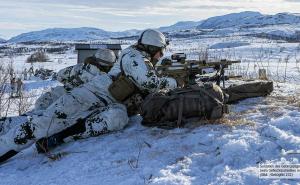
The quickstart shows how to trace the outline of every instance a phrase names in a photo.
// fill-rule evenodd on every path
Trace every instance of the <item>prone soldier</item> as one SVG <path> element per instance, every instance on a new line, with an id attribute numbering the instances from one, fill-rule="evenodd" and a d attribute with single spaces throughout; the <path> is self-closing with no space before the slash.
<path id="1" fill-rule="evenodd" d="M 61 136 L 53 138 L 58 139 L 53 145 L 61 144 L 64 138 L 70 136 L 81 138 L 96 136 L 116 130 L 122 129 L 128 122 L 128 118 L 126 109 L 123 105 L 118 103 L 109 93 L 108 88 L 112 82 L 111 78 L 106 74 L 102 72 L 92 65 L 87 64 L 85 70 L 76 70 L 80 76 L 80 82 L 83 82 L 78 86 L 72 86 L 72 89 L 62 90 L 58 93 L 52 93 L 56 95 L 52 100 L 45 102 L 43 106 L 38 106 L 33 111 L 17 117 L 5 117 L 0 120 L 0 163 L 15 155 L 20 151 L 38 141 L 49 141 L 46 138 L 57 135 Z M 103 59 L 108 63 L 114 63 L 115 58 L 109 58 L 114 61 Z M 45 146 L 41 142 L 41 149 Z M 43 98 L 45 101 L 47 98 Z"/>

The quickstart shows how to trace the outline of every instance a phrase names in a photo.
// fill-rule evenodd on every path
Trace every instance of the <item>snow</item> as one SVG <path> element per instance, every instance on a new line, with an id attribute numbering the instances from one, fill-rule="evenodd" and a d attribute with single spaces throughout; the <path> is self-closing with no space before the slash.
<path id="1" fill-rule="evenodd" d="M 267 25 L 290 24 L 300 23 L 300 17 L 298 14 L 284 13 L 280 13 L 273 15 L 262 15 L 262 14 L 258 12 L 244 11 L 246 12 L 234 13 L 210 18 L 202 22 L 197 28 L 200 29 L 217 29 L 235 27 L 262 27 Z"/>
<path id="2" fill-rule="evenodd" d="M 8 40 L 8 42 L 16 43 L 21 42 L 27 42 L 34 41 L 38 42 L 47 41 L 88 41 L 106 39 L 117 37 L 122 37 L 135 35 L 140 32 L 136 30 L 130 30 L 122 32 L 111 32 L 95 28 L 84 27 L 80 28 L 53 28 L 44 30 L 25 33 L 19 35 Z"/>
<path id="3" fill-rule="evenodd" d="M 267 180 L 258 178 L 257 169 L 259 162 L 269 162 L 278 163 L 286 160 L 295 163 L 299 163 L 299 155 L 287 154 L 300 149 L 300 120 L 299 105 L 295 102 L 291 102 L 290 98 L 300 92 L 300 86 L 288 83 L 276 83 L 274 92 L 269 97 L 248 99 L 230 107 L 232 112 L 223 119 L 212 124 L 191 123 L 186 128 L 170 130 L 143 127 L 139 116 L 131 117 L 129 126 L 122 131 L 78 141 L 70 141 L 50 152 L 54 154 L 62 153 L 61 159 L 53 161 L 42 154 L 38 154 L 34 146 L 20 153 L 6 163 L 0 166 L 0 174 L 1 184 L 21 185 L 36 184 L 70 184 L 74 185 L 79 184 L 126 184 L 230 184 L 274 184 L 278 183 L 297 184 L 291 180 Z M 25 82 L 28 90 L 33 89 L 42 91 L 45 87 L 59 85 L 52 81 L 44 82 L 37 79 Z M 235 81 L 231 81 L 227 84 L 237 83 Z"/>
<path id="4" fill-rule="evenodd" d="M 170 26 L 160 27 L 159 30 L 163 32 L 171 32 L 175 31 L 188 30 L 196 28 L 199 24 L 200 25 L 202 21 L 180 21 L 182 22 L 178 22 Z"/>
<path id="5" fill-rule="evenodd" d="M 202 29 L 207 29 L 222 28 L 233 27 L 237 25 L 246 24 L 247 24 L 248 20 L 254 18 L 256 19 L 264 15 L 258 12 L 244 11 L 246 12 L 235 13 L 209 18 L 201 23 L 197 28 Z"/>
<path id="6" fill-rule="evenodd" d="M 184 129 L 164 130 L 156 128 L 149 128 L 141 126 L 141 118 L 137 116 L 131 118 L 129 126 L 122 131 L 74 142 L 69 142 L 52 151 L 53 154 L 58 153 L 66 154 L 60 160 L 52 161 L 42 154 L 38 154 L 33 146 L 19 154 L 5 164 L 0 166 L 0 172 L 1 184 L 41 184 L 100 184 L 147 184 L 265 184 L 278 183 L 278 180 L 271 180 L 259 179 L 257 172 L 258 163 L 267 161 L 278 162 L 285 160 L 299 163 L 299 155 L 283 155 L 285 151 L 294 150 L 300 150 L 299 144 L 300 140 L 300 120 L 299 107 L 291 106 L 284 107 L 280 106 L 288 100 L 283 98 L 282 102 L 273 102 L 279 96 L 289 95 L 281 89 L 286 89 L 290 84 L 279 84 L 280 88 L 276 88 L 270 97 L 249 99 L 233 105 L 232 109 L 242 108 L 249 111 L 241 111 L 239 116 L 256 123 L 252 125 L 240 123 L 235 125 L 229 125 L 216 123 L 201 126 L 192 124 Z M 297 184 L 291 180 L 281 180 L 280 183 Z M 280 109 L 280 116 L 273 113 L 273 108 Z M 296 86 L 298 92 L 300 90 L 300 86 Z M 256 106 L 256 110 L 250 109 Z"/>
<path id="7" fill-rule="evenodd" d="M 177 52 L 186 52 L 189 59 L 197 59 L 208 50 L 209 61 L 224 58 L 234 60 L 242 60 L 241 64 L 230 67 L 229 74 L 242 75 L 249 79 L 257 78 L 258 69 L 262 68 L 267 70 L 268 78 L 274 81 L 274 91 L 269 97 L 251 98 L 230 106 L 231 113 L 226 115 L 223 119 L 207 124 L 197 122 L 189 123 L 185 128 L 169 130 L 141 126 L 141 116 L 130 117 L 130 124 L 123 130 L 98 137 L 75 141 L 70 141 L 52 151 L 51 154 L 62 154 L 61 158 L 53 161 L 43 154 L 38 154 L 34 146 L 30 147 L 0 166 L 0 184 L 19 185 L 37 184 L 41 185 L 48 184 L 68 185 L 87 184 L 174 184 L 210 184 L 214 185 L 227 184 L 298 184 L 299 179 L 291 180 L 259 179 L 257 166 L 261 163 L 278 163 L 293 164 L 300 163 L 300 105 L 299 101 L 300 87 L 299 69 L 300 46 L 297 42 L 291 43 L 281 40 L 253 37 L 248 33 L 265 33 L 292 36 L 299 28 L 299 24 L 270 25 L 262 27 L 244 28 L 228 28 L 212 30 L 205 30 L 205 34 L 198 30 L 189 30 L 195 35 L 185 38 L 173 38 L 167 50 L 166 55 Z M 49 54 L 50 63 L 34 63 L 35 68 L 41 67 L 57 71 L 67 66 L 76 64 L 76 54 L 72 48 L 65 53 L 57 53 Z M 42 81 L 36 77 L 29 81 L 25 81 L 25 87 L 28 92 L 35 91 L 38 95 L 50 88 L 61 84 L 55 81 Z M 25 53 L 12 57 L 15 67 L 19 72 L 25 67 L 29 68 L 30 64 L 23 63 L 31 53 Z M 242 16 L 246 19 L 254 19 L 258 16 L 269 17 L 258 13 L 247 12 Z M 276 20 L 282 16 L 291 21 L 294 14 L 276 14 L 271 20 Z M 0 55 L 2 62 L 9 63 L 10 57 Z M 17 48 L 25 45 L 11 43 L 7 45 Z M 243 82 L 234 80 L 227 82 L 228 85 Z M 39 48 L 39 45 L 26 45 L 25 47 Z M 183 34 L 179 30 L 171 34 Z"/>
<path id="8" fill-rule="evenodd" d="M 218 43 L 211 46 L 210 45 L 210 49 L 216 49 L 229 48 L 233 48 L 243 46 L 250 45 L 249 43 L 241 42 L 237 41 L 235 42 L 228 42 Z"/>

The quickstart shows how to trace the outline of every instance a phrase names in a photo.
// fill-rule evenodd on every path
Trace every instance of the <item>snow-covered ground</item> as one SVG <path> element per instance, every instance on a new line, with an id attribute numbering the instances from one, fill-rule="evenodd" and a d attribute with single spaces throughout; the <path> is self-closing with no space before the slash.
<path id="1" fill-rule="evenodd" d="M 52 154 L 62 153 L 62 158 L 55 161 L 50 160 L 44 155 L 37 153 L 34 147 L 29 148 L 16 156 L 5 164 L 0 166 L 0 174 L 1 184 L 13 184 L 20 185 L 37 184 L 41 185 L 58 184 L 159 184 L 285 184 L 296 184 L 300 181 L 292 180 L 270 180 L 260 179 L 258 175 L 258 164 L 268 162 L 278 163 L 282 162 L 289 163 L 299 163 L 300 154 L 287 154 L 292 151 L 300 150 L 300 123 L 299 100 L 293 102 L 293 97 L 298 98 L 300 86 L 279 83 L 275 85 L 275 90 L 269 97 L 249 99 L 231 107 L 232 113 L 214 124 L 202 125 L 194 123 L 183 129 L 165 130 L 140 126 L 141 117 L 132 117 L 128 127 L 122 131 L 98 137 L 67 143 L 54 150 Z"/>
<path id="2" fill-rule="evenodd" d="M 0 185 L 31 185 L 89 184 L 188 184 L 298 184 L 299 180 L 268 180 L 259 178 L 257 166 L 261 163 L 300 163 L 300 154 L 295 150 L 300 150 L 300 102 L 299 98 L 300 90 L 299 67 L 300 51 L 298 43 L 290 43 L 265 39 L 260 39 L 248 36 L 212 37 L 205 36 L 197 38 L 185 39 L 173 39 L 167 53 L 169 55 L 174 52 L 186 52 L 189 58 L 197 59 L 206 52 L 206 48 L 210 48 L 208 52 L 210 60 L 225 58 L 234 60 L 241 59 L 243 64 L 233 66 L 230 72 L 236 74 L 242 74 L 249 78 L 257 78 L 258 68 L 266 68 L 270 79 L 274 80 L 274 91 L 269 97 L 254 98 L 242 101 L 230 107 L 231 113 L 215 123 L 189 123 L 186 128 L 170 130 L 166 130 L 155 128 L 148 128 L 141 125 L 141 118 L 137 116 L 131 118 L 128 127 L 122 131 L 74 142 L 69 142 L 52 151 L 51 154 L 61 154 L 61 158 L 53 161 L 43 154 L 37 154 L 34 146 L 21 152 L 6 163 L 0 166 Z M 57 71 L 62 68 L 76 63 L 76 53 L 72 49 L 65 54 L 49 54 L 51 62 L 34 64 L 36 68 L 43 67 Z M 25 81 L 26 91 L 35 91 L 39 94 L 49 87 L 59 85 L 56 81 L 42 81 L 35 78 L 30 81 Z M 0 61 L 8 64 L 12 58 L 16 70 L 21 72 L 24 67 L 31 67 L 24 62 L 30 53 L 10 58 L 2 57 Z"/>

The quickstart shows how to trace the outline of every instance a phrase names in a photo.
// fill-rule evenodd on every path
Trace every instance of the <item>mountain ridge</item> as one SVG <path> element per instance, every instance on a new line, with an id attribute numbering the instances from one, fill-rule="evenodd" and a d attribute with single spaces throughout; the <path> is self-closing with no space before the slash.
<path id="1" fill-rule="evenodd" d="M 6 42 L 6 40 L 2 38 L 0 38 L 0 43 L 2 43 Z"/>
<path id="2" fill-rule="evenodd" d="M 169 26 L 165 26 L 157 28 L 159 30 L 163 32 L 167 32 L 174 33 L 189 30 L 214 29 L 214 30 L 230 28 L 238 28 L 261 27 L 269 25 L 294 24 L 300 24 L 300 14 L 286 13 L 280 13 L 273 15 L 264 15 L 259 12 L 247 11 L 235 13 L 212 17 L 205 20 L 197 21 L 181 21 Z M 81 27 L 79 28 L 51 28 L 43 30 L 24 33 L 11 38 L 7 42 L 17 43 L 20 42 L 25 42 L 56 41 L 85 41 L 127 37 L 136 36 L 140 34 L 142 30 L 133 29 L 124 31 L 116 32 L 107 31 L 102 29 L 90 27 Z"/>
<path id="3" fill-rule="evenodd" d="M 291 24 L 300 23 L 300 14 L 284 13 L 280 13 L 273 15 L 264 15 L 258 12 L 254 12 L 246 11 L 247 12 L 234 13 L 221 16 L 212 17 L 207 19 L 197 26 L 197 29 L 218 29 L 234 27 L 246 27 L 265 26 L 270 25 L 287 24 Z"/>

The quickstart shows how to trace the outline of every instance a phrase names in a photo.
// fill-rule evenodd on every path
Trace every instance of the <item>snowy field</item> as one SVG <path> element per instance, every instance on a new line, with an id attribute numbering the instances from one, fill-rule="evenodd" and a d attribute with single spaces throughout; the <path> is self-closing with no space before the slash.
<path id="1" fill-rule="evenodd" d="M 300 92 L 299 66 L 300 54 L 300 43 L 291 43 L 246 37 L 236 37 L 213 38 L 173 39 L 166 55 L 176 52 L 186 52 L 189 58 L 197 59 L 205 54 L 207 47 L 210 60 L 225 58 L 235 60 L 242 60 L 242 64 L 233 66 L 230 73 L 237 75 L 241 74 L 248 79 L 256 78 L 259 67 L 266 69 L 270 79 L 274 80 L 274 91 L 270 96 L 245 100 L 230 106 L 231 113 L 215 123 L 190 123 L 186 128 L 170 130 L 143 127 L 140 123 L 142 119 L 138 116 L 132 117 L 127 128 L 122 131 L 98 137 L 67 143 L 52 151 L 52 155 L 61 154 L 61 158 L 53 161 L 43 154 L 38 154 L 34 146 L 18 154 L 0 167 L 0 184 L 7 185 L 45 185 L 114 184 L 196 184 L 233 184 L 299 184 L 300 179 L 292 180 L 260 179 L 257 166 L 261 163 L 271 163 L 300 164 L 300 102 L 299 98 Z M 39 64 L 35 64 L 36 68 L 42 67 L 57 71 L 62 68 L 76 63 L 76 53 L 70 49 L 67 53 L 49 55 L 52 62 Z M 60 84 L 55 81 L 42 81 L 35 78 L 30 81 L 25 81 L 26 91 L 36 91 L 38 95 L 49 88 Z M 25 67 L 31 67 L 24 62 L 29 54 L 10 58 L 3 56 L 0 61 L 7 63 L 12 59 L 16 69 L 20 71 Z"/>

